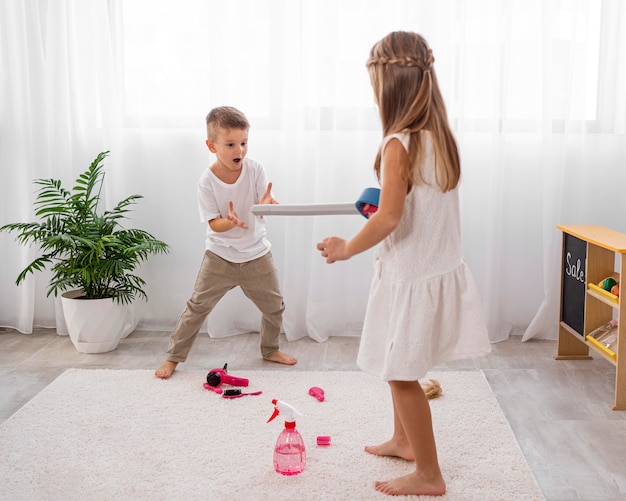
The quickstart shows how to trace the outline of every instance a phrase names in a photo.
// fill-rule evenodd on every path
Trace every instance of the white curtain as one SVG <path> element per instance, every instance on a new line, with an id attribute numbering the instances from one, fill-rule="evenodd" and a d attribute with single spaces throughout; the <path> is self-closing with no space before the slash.
<path id="1" fill-rule="evenodd" d="M 380 138 L 380 128 L 364 64 L 371 45 L 391 30 L 411 30 L 423 33 L 433 48 L 438 76 L 461 151 L 463 172 L 461 195 L 465 255 L 481 291 L 492 342 L 511 336 L 556 338 L 558 316 L 560 237 L 556 224 L 598 224 L 626 232 L 625 160 L 626 78 L 623 62 L 626 57 L 626 7 L 618 0 L 449 0 L 434 2 L 423 0 L 185 0 L 177 3 L 164 0 L 6 0 L 0 3 L 0 184 L 2 192 L 0 223 L 33 220 L 33 179 L 55 177 L 71 184 L 101 150 L 112 151 L 107 162 L 106 205 L 134 193 L 144 194 L 129 224 L 149 231 L 172 246 L 169 255 L 152 257 L 142 268 L 150 301 L 138 305 L 141 329 L 171 330 L 191 293 L 203 252 L 205 224 L 199 221 L 195 197 L 197 178 L 213 159 L 206 148 L 204 117 L 211 107 L 228 104 L 241 108 L 251 121 L 249 156 L 264 163 L 278 200 L 284 203 L 353 202 L 365 187 L 377 184 L 371 167 Z M 346 262 L 326 265 L 314 248 L 317 241 L 331 234 L 351 237 L 365 221 L 358 216 L 266 217 L 286 304 L 285 331 L 290 341 L 305 336 L 321 341 L 335 335 L 360 335 L 372 268 L 372 250 Z M 0 324 L 27 333 L 37 326 L 64 328 L 57 300 L 45 296 L 47 274 L 40 274 L 17 288 L 13 281 L 37 251 L 19 247 L 8 233 L 0 233 Z M 205 325 L 210 336 L 219 337 L 258 330 L 259 312 L 237 289 L 221 301 Z"/>

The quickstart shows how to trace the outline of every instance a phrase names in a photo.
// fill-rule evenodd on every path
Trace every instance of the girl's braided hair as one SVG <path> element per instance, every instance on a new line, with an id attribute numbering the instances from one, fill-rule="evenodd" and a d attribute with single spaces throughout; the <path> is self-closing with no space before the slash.
<path id="1" fill-rule="evenodd" d="M 407 67 L 416 67 L 426 72 L 432 68 L 434 61 L 434 57 L 431 49 L 428 49 L 428 57 L 424 59 L 417 57 L 411 57 L 407 56 L 401 57 L 388 57 L 384 56 L 376 57 L 371 57 L 367 62 L 367 66 L 378 65 L 395 65 Z"/>
<path id="2" fill-rule="evenodd" d="M 371 50 L 367 64 L 383 127 L 384 136 L 407 131 L 411 134 L 409 146 L 409 169 L 402 174 L 411 186 L 425 183 L 421 170 L 421 161 L 423 150 L 419 132 L 428 129 L 432 135 L 436 166 L 436 182 L 443 192 L 448 191 L 457 187 L 460 176 L 460 163 L 456 141 L 449 126 L 444 101 L 439 89 L 433 64 L 435 59 L 427 42 L 420 34 L 409 32 L 392 32 L 375 44 Z M 380 167 L 382 152 L 379 150 L 374 167 L 376 174 L 380 179 Z"/>

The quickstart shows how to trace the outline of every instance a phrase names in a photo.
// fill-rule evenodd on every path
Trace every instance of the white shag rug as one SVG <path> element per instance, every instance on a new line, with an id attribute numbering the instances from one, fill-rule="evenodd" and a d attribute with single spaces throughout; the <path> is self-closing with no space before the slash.
<path id="1" fill-rule="evenodd" d="M 363 451 L 364 445 L 381 443 L 391 436 L 392 414 L 388 384 L 360 372 L 299 372 L 287 367 L 281 370 L 240 372 L 229 367 L 229 374 L 250 379 L 249 391 L 262 390 L 262 395 L 228 399 L 203 388 L 207 372 L 178 370 L 170 380 L 156 379 L 151 370 L 69 369 L 0 426 L 0 492 L 3 500 L 154 500 L 158 499 L 228 501 L 372 500 L 389 498 L 373 489 L 374 480 L 386 480 L 412 471 L 412 463 L 398 459 L 376 457 Z M 442 500 L 500 501 L 545 499 L 482 372 L 440 372 L 429 375 L 442 383 L 443 396 L 430 402 L 440 462 L 448 491 Z M 296 422 L 307 449 L 307 465 L 302 475 L 284 478 L 273 470 L 273 446 L 284 425 L 281 416 L 266 424 L 273 411 L 272 398 L 287 401 L 304 414 Z M 326 399 L 322 403 L 307 393 L 311 386 L 324 388 Z M 317 435 L 331 435 L 330 447 L 316 446 Z"/>

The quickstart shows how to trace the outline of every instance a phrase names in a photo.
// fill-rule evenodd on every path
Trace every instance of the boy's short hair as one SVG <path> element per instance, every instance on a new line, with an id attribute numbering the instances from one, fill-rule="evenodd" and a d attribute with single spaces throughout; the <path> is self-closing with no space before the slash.
<path id="1" fill-rule="evenodd" d="M 207 137 L 210 139 L 215 139 L 220 129 L 235 129 L 246 130 L 250 128 L 250 125 L 245 115 L 236 108 L 228 106 L 223 106 L 214 108 L 209 112 L 206 118 L 207 132 Z"/>

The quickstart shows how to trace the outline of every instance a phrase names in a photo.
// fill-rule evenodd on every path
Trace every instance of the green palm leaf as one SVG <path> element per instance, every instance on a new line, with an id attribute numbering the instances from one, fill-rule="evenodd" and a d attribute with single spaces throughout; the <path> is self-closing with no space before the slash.
<path id="1" fill-rule="evenodd" d="M 79 174 L 71 191 L 64 189 L 60 180 L 50 179 L 37 179 L 33 183 L 41 188 L 36 191 L 35 214 L 40 221 L 27 223 L 11 223 L 0 227 L 0 231 L 14 232 L 18 243 L 22 245 L 38 244 L 41 254 L 20 272 L 16 280 L 18 286 L 29 274 L 49 268 L 53 274 L 48 285 L 47 296 L 72 289 L 82 289 L 88 298 L 111 297 L 121 303 L 129 303 L 137 297 L 147 299 L 144 289 L 145 281 L 134 273 L 135 269 L 152 254 L 167 253 L 169 246 L 144 230 L 123 228 L 120 223 L 127 218 L 132 206 L 143 197 L 137 194 L 124 198 L 111 211 L 97 212 L 104 179 L 104 160 L 110 152 L 106 151 L 100 153 L 85 172 Z"/>

